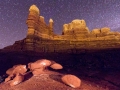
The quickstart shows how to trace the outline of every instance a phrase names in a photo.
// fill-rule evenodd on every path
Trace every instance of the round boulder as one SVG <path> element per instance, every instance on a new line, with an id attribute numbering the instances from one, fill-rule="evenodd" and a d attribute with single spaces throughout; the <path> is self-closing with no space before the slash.
<path id="1" fill-rule="evenodd" d="M 53 69 L 57 69 L 55 70 L 62 69 L 63 69 L 63 66 L 57 63 L 52 64 L 50 67 Z"/>
<path id="2" fill-rule="evenodd" d="M 77 77 L 75 75 L 71 75 L 70 74 L 62 76 L 61 80 L 67 85 L 71 86 L 72 88 L 76 88 L 80 87 L 81 83 L 81 80 Z"/>

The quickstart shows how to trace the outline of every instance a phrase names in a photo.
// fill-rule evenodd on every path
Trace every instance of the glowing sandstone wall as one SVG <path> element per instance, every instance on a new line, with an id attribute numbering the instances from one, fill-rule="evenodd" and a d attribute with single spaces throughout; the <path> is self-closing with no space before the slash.
<path id="1" fill-rule="evenodd" d="M 49 21 L 49 25 L 46 24 L 44 20 L 44 17 L 42 16 L 40 16 L 40 12 L 38 8 L 34 5 L 32 5 L 29 10 L 29 13 L 28 18 L 26 22 L 26 23 L 28 27 L 27 37 L 28 36 L 32 36 L 33 35 L 45 38 L 49 38 L 47 39 L 52 38 L 53 32 L 53 21 L 51 18 Z"/>
<path id="2" fill-rule="evenodd" d="M 40 52 L 60 52 L 75 53 L 79 53 L 83 50 L 99 49 L 114 48 L 120 48 L 120 33 L 118 32 L 111 32 L 109 27 L 106 27 L 94 29 L 91 32 L 88 28 L 86 24 L 85 20 L 82 20 L 76 19 L 67 24 L 64 24 L 63 27 L 62 33 L 63 34 L 59 35 L 54 34 L 53 30 L 54 22 L 51 18 L 49 21 L 49 24 L 47 25 L 44 20 L 44 16 L 40 16 L 40 12 L 36 5 L 32 5 L 29 10 L 29 14 L 26 23 L 28 27 L 28 30 L 26 38 L 20 41 L 16 41 L 14 45 L 6 47 L 6 48 L 3 49 L 10 50 L 24 51 L 28 50 Z"/>

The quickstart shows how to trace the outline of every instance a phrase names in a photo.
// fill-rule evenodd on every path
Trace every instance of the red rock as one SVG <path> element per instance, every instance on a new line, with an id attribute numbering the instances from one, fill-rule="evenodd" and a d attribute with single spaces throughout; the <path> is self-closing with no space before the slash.
<path id="1" fill-rule="evenodd" d="M 5 80 L 5 82 L 7 82 L 13 79 L 14 78 L 14 74 L 13 76 L 12 74 L 8 76 Z"/>
<path id="2" fill-rule="evenodd" d="M 26 65 L 19 65 L 15 67 L 13 71 L 13 74 L 21 73 L 19 74 L 25 74 L 25 73 L 27 70 Z"/>
<path id="3" fill-rule="evenodd" d="M 18 74 L 23 75 L 24 75 L 27 70 L 26 65 L 16 65 L 6 71 L 6 74 L 10 75 L 5 79 L 5 82 L 7 82 L 13 79 L 16 79 L 16 77 Z M 18 81 L 17 83 L 19 83 Z M 14 84 L 14 83 L 13 82 L 13 84 Z"/>
<path id="4" fill-rule="evenodd" d="M 18 66 L 20 65 L 14 65 L 13 67 L 8 69 L 6 72 L 6 74 L 11 75 L 12 74 L 14 69 Z"/>
<path id="5" fill-rule="evenodd" d="M 22 74 L 18 73 L 14 79 L 10 82 L 10 86 L 14 86 L 20 83 L 24 80 L 24 76 Z"/>
<path id="6" fill-rule="evenodd" d="M 42 60 L 37 60 L 36 63 L 39 63 L 44 66 L 50 66 L 51 65 L 51 61 L 46 59 L 40 59 Z"/>
<path id="7" fill-rule="evenodd" d="M 14 66 L 6 71 L 6 74 L 10 75 L 18 73 L 24 74 L 27 70 L 26 65 L 14 65 Z"/>
<path id="8" fill-rule="evenodd" d="M 55 70 L 59 69 L 63 69 L 62 65 L 58 64 L 59 63 L 55 63 L 50 66 L 52 69 L 57 69 Z"/>
<path id="9" fill-rule="evenodd" d="M 39 75 L 43 73 L 43 68 L 39 68 L 41 69 L 36 69 L 32 71 L 33 75 L 35 76 Z"/>
<path id="10" fill-rule="evenodd" d="M 11 68 L 7 70 L 6 73 L 7 75 L 11 75 L 14 69 L 15 68 Z"/>
<path id="11" fill-rule="evenodd" d="M 81 80 L 77 77 L 73 75 L 67 74 L 69 75 L 64 75 L 61 79 L 65 84 L 71 86 L 72 88 L 76 88 L 80 87 L 81 83 Z"/>
<path id="12" fill-rule="evenodd" d="M 44 59 L 40 59 L 42 60 L 37 60 L 37 61 L 33 63 L 29 63 L 28 65 L 28 69 L 29 68 L 32 70 L 41 68 L 45 68 L 51 65 L 51 61 Z"/>
<path id="13" fill-rule="evenodd" d="M 30 63 L 28 64 L 28 68 L 31 70 L 33 75 L 36 76 L 42 74 L 44 72 L 45 68 L 51 65 L 51 61 L 50 61 L 46 59 L 43 59 L 39 60 L 35 61 L 37 62 Z"/>

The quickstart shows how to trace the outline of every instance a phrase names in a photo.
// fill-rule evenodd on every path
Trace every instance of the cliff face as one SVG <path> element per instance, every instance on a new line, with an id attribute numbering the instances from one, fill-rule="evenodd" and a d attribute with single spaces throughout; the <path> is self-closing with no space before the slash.
<path id="1" fill-rule="evenodd" d="M 73 53 L 77 53 L 81 52 L 81 50 L 101 49 L 112 48 L 120 48 L 120 33 L 118 32 L 111 32 L 110 29 L 111 28 L 105 27 L 98 29 L 94 29 L 91 31 L 90 32 L 85 22 L 86 21 L 77 19 L 68 24 L 64 24 L 63 26 L 63 30 L 61 35 L 58 35 L 54 34 L 53 30 L 54 22 L 51 18 L 49 21 L 49 24 L 47 25 L 44 20 L 44 16 L 40 16 L 40 12 L 38 8 L 34 5 L 32 5 L 29 10 L 29 14 L 26 23 L 28 27 L 28 30 L 26 38 L 20 41 L 15 42 L 15 44 L 11 46 L 4 48 L 4 50 L 9 50 L 24 51 L 28 50 L 40 52 L 62 52 Z"/>

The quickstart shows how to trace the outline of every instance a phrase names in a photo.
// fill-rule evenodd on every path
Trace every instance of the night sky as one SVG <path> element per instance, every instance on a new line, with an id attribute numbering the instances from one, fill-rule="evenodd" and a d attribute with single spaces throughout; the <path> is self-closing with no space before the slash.
<path id="1" fill-rule="evenodd" d="M 52 18 L 54 21 L 54 32 L 57 34 L 61 34 L 62 32 L 62 25 L 66 23 L 70 23 L 72 20 L 77 19 L 84 19 L 86 22 L 89 29 L 91 30 L 95 28 L 99 28 L 106 27 L 106 26 L 111 28 L 111 31 L 120 31 L 120 0 L 0 0 L 0 48 L 2 48 L 6 46 L 11 45 L 16 41 L 25 38 L 27 31 L 26 19 L 27 19 L 29 7 L 33 4 L 37 5 L 37 6 L 40 10 L 40 15 L 44 16 L 45 18 L 46 23 L 48 24 L 49 19 Z"/>

